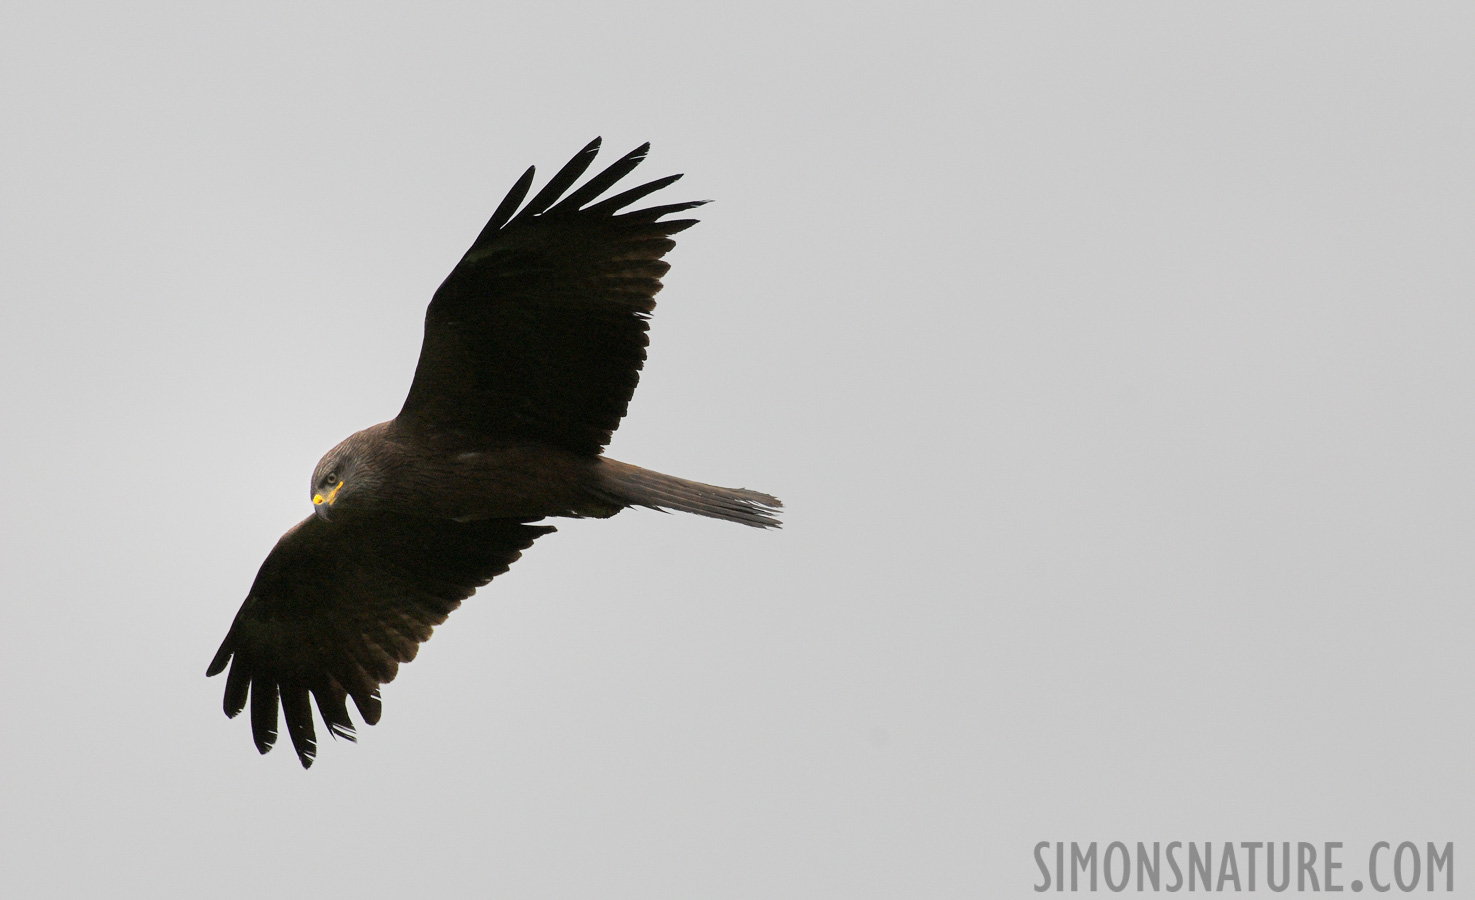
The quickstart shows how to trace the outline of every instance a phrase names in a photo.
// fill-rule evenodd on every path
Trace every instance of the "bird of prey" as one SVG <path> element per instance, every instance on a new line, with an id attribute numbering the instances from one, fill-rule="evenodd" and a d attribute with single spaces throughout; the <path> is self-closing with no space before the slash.
<path id="1" fill-rule="evenodd" d="M 249 704 L 254 745 L 264 755 L 277 738 L 278 706 L 301 764 L 309 768 L 317 752 L 309 695 L 332 736 L 355 739 L 346 701 L 351 697 L 364 723 L 375 724 L 381 716 L 380 690 L 459 603 L 508 568 L 535 539 L 555 529 L 533 523 L 550 516 L 607 517 L 633 506 L 688 512 L 762 528 L 777 527 L 780 501 L 764 493 L 706 485 L 629 465 L 601 455 L 632 399 L 646 354 L 647 324 L 676 235 L 696 220 L 667 217 L 702 205 L 693 201 L 626 210 L 681 176 L 661 178 L 600 199 L 646 157 L 646 143 L 571 191 L 599 151 L 598 138 L 582 150 L 523 206 L 535 169 L 521 176 L 431 301 L 426 314 L 422 349 L 406 400 L 396 418 L 352 434 L 322 457 L 311 477 L 312 514 L 286 532 L 265 560 L 206 674 L 214 677 L 231 664 L 224 691 L 224 713 L 233 718 Z"/>

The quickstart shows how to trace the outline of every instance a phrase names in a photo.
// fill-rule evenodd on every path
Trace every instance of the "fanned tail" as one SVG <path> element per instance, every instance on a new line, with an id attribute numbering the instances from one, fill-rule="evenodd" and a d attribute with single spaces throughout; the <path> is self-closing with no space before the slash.
<path id="1" fill-rule="evenodd" d="M 638 506 L 691 513 L 760 528 L 776 528 L 782 524 L 775 514 L 782 506 L 781 501 L 770 495 L 755 491 L 714 486 L 663 474 L 603 457 L 598 468 L 600 475 L 600 492 L 603 499 L 625 506 Z"/>

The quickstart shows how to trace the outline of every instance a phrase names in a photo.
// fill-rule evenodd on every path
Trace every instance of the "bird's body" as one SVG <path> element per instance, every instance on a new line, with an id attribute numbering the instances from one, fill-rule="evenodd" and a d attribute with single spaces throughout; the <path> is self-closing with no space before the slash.
<path id="1" fill-rule="evenodd" d="M 394 419 L 355 433 L 327 454 L 318 467 L 326 472 L 341 472 L 345 487 L 326 514 L 331 517 L 386 509 L 408 511 L 423 517 L 467 521 L 498 518 L 528 519 L 546 516 L 593 515 L 599 459 L 553 446 L 522 441 L 485 442 L 462 434 L 411 429 Z M 349 485 L 366 485 L 361 493 Z M 358 475 L 350 481 L 349 471 Z"/>
<path id="2" fill-rule="evenodd" d="M 525 441 L 486 441 L 458 432 L 425 431 L 408 426 L 396 419 L 356 432 L 323 457 L 314 484 L 327 473 L 334 473 L 345 486 L 330 506 L 319 504 L 322 516 L 330 518 L 362 512 L 401 511 L 424 517 L 468 522 L 489 519 L 533 519 L 549 516 L 607 518 L 630 506 L 671 509 L 759 526 L 778 524 L 762 508 L 774 505 L 774 498 L 757 492 L 713 486 L 665 475 L 605 457 L 582 454 L 551 445 Z"/>
<path id="3" fill-rule="evenodd" d="M 686 202 L 622 213 L 623 209 L 680 177 L 662 178 L 601 201 L 597 199 L 644 158 L 643 145 L 565 196 L 598 152 L 596 139 L 520 209 L 534 171 L 521 178 L 429 304 L 421 356 L 404 407 L 395 418 L 355 433 L 325 454 L 312 475 L 313 515 L 285 533 L 265 562 L 206 674 L 215 676 L 231 663 L 225 691 L 225 713 L 234 717 L 250 703 L 255 744 L 264 754 L 275 742 L 279 703 L 302 765 L 310 765 L 317 751 L 309 695 L 332 734 L 352 738 L 349 697 L 370 725 L 380 718 L 379 688 L 463 599 L 509 566 L 534 539 L 554 529 L 531 524 L 548 516 L 609 517 L 632 505 L 682 511 L 759 527 L 777 527 L 778 499 L 758 492 L 713 486 L 662 474 L 603 457 L 603 448 L 623 416 L 645 358 L 646 325 L 675 234 L 696 222 L 663 217 L 700 204 Z"/>

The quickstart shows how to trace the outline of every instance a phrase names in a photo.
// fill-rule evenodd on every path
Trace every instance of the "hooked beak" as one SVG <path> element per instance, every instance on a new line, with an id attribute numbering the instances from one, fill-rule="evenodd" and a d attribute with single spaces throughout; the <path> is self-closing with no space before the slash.
<path id="1" fill-rule="evenodd" d="M 329 517 L 329 512 L 345 482 L 340 480 L 326 495 L 322 493 L 315 493 L 312 499 L 314 506 L 314 513 L 326 521 Z"/>

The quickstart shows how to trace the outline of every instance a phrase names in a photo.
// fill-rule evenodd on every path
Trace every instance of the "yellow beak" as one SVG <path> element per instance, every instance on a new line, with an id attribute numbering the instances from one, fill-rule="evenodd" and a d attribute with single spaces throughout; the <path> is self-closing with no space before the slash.
<path id="1" fill-rule="evenodd" d="M 326 496 L 320 493 L 313 495 L 313 501 L 314 505 L 321 505 L 326 502 L 330 507 L 333 503 L 344 482 L 340 480 Z"/>

